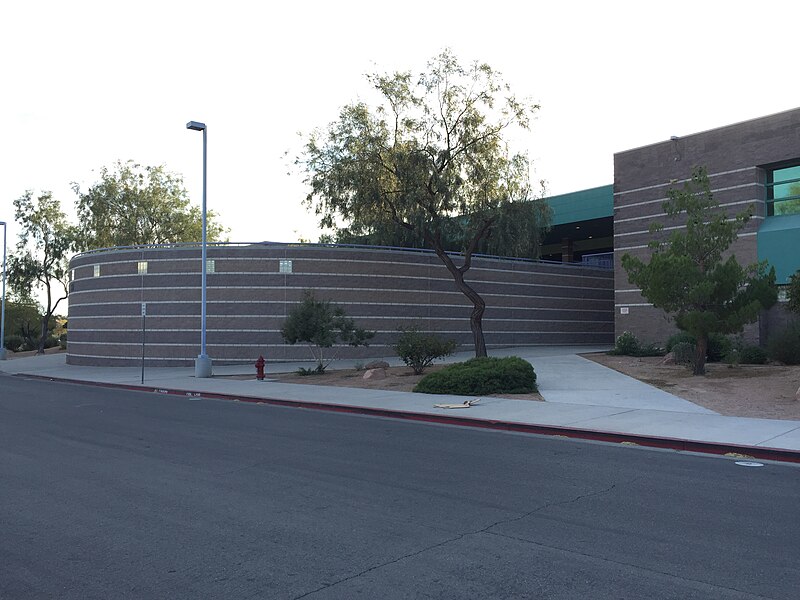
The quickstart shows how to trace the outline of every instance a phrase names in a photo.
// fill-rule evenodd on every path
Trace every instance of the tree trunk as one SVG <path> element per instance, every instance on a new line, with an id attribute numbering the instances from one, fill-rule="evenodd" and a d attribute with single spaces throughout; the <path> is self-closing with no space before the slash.
<path id="1" fill-rule="evenodd" d="M 451 258 L 444 250 L 441 244 L 434 238 L 426 232 L 425 236 L 428 241 L 453 277 L 457 287 L 473 304 L 473 309 L 470 315 L 470 326 L 472 331 L 475 354 L 476 358 L 488 356 L 482 326 L 482 319 L 486 305 L 482 298 L 464 279 L 464 273 L 469 269 L 471 262 L 471 252 L 465 255 L 465 263 L 461 268 L 457 267 Z"/>
<path id="2" fill-rule="evenodd" d="M 48 335 L 48 327 L 50 315 L 46 314 L 42 316 L 41 323 L 41 328 L 40 337 L 37 350 L 37 355 L 41 355 L 45 353 L 45 345 Z"/>
<path id="3" fill-rule="evenodd" d="M 473 303 L 473 309 L 470 315 L 470 326 L 472 331 L 475 354 L 476 357 L 486 357 L 487 355 L 485 340 L 482 328 L 482 318 L 485 311 L 485 302 L 479 294 L 470 286 L 464 282 L 463 276 L 459 277 L 454 277 L 456 284 L 461 292 Z"/>
<path id="4" fill-rule="evenodd" d="M 21 334 L 25 342 L 26 348 L 28 350 L 33 348 L 35 343 L 34 335 L 36 335 L 34 331 L 32 323 L 25 321 L 21 326 Z"/>
<path id="5" fill-rule="evenodd" d="M 708 345 L 708 334 L 697 335 L 696 353 L 693 367 L 693 375 L 705 375 L 705 368 Z"/>

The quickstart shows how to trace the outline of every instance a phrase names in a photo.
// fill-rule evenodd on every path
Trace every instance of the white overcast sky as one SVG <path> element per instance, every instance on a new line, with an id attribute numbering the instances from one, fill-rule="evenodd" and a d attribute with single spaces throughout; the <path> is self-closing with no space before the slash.
<path id="1" fill-rule="evenodd" d="M 201 202 L 201 134 L 184 129 L 189 119 L 206 122 L 209 136 L 208 207 L 218 211 L 232 241 L 318 239 L 314 220 L 301 205 L 305 192 L 300 173 L 288 174 L 287 149 L 293 156 L 301 146 L 298 134 L 332 122 L 341 106 L 366 94 L 365 72 L 423 69 L 427 60 L 448 46 L 465 62 L 478 59 L 501 71 L 518 95 L 530 97 L 542 105 L 525 145 L 534 164 L 534 179 L 546 179 L 551 195 L 612 183 L 615 152 L 800 106 L 800 80 L 797 75 L 800 1 L 706 1 L 634 2 L 408 0 L 394 3 L 356 0 L 283 2 L 175 0 L 57 1 L 5 2 L 0 17 L 0 221 L 9 221 L 9 249 L 17 242 L 12 202 L 26 190 L 52 190 L 70 212 L 75 198 L 69 183 L 92 184 L 100 168 L 122 158 L 148 165 L 162 164 L 183 175 L 193 201 Z"/>

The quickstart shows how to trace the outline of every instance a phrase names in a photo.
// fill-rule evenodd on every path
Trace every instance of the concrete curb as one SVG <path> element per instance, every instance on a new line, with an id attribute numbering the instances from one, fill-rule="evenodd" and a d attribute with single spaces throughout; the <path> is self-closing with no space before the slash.
<path id="1" fill-rule="evenodd" d="M 553 436 L 613 443 L 625 443 L 648 447 L 718 455 L 735 455 L 739 458 L 747 458 L 785 462 L 800 463 L 800 451 L 777 448 L 732 444 L 589 429 L 559 426 L 433 414 L 359 406 L 228 394 L 213 392 L 200 392 L 180 389 L 71 379 L 29 374 L 18 374 L 14 376 L 40 380 L 59 382 L 195 398 L 215 399 L 347 413 L 478 428 Z"/>

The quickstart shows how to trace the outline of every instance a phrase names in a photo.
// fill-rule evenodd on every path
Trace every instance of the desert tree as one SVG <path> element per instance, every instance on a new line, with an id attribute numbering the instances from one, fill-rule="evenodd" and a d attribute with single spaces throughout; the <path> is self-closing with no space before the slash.
<path id="1" fill-rule="evenodd" d="M 167 170 L 165 166 L 143 166 L 131 161 L 118 161 L 110 168 L 104 167 L 100 170 L 99 179 L 83 191 L 76 182 L 72 186 L 77 196 L 76 205 L 79 222 L 77 231 L 79 246 L 84 250 L 107 247 L 188 242 L 200 241 L 202 236 L 202 216 L 200 208 L 191 204 L 181 176 Z M 209 211 L 207 215 L 207 234 L 209 242 L 219 240 L 225 230 L 217 221 L 215 212 Z"/>
<path id="2" fill-rule="evenodd" d="M 470 322 L 476 356 L 486 356 L 482 320 L 486 307 L 484 299 L 466 279 L 475 254 L 489 239 L 514 248 L 515 254 L 536 257 L 550 213 L 546 201 L 535 197 L 530 181 L 530 166 L 526 154 L 512 152 L 509 143 L 513 131 L 526 131 L 538 106 L 516 97 L 497 71 L 478 61 L 464 67 L 447 49 L 430 61 L 425 71 L 415 78 L 409 71 L 367 76 L 376 100 L 370 104 L 361 101 L 342 107 L 337 120 L 309 136 L 296 163 L 305 173 L 310 190 L 305 203 L 315 210 L 323 227 L 345 227 L 350 235 L 373 236 L 376 232 L 395 236 L 390 239 L 418 241 L 433 249 L 453 278 L 456 286 L 472 304 Z M 449 238 L 458 245 L 459 254 L 448 252 Z M 399 228 L 406 233 L 389 234 Z"/>
<path id="3" fill-rule="evenodd" d="M 20 227 L 16 251 L 9 259 L 8 276 L 10 287 L 20 297 L 30 300 L 34 291 L 43 292 L 40 332 L 37 353 L 43 354 L 52 318 L 60 303 L 68 298 L 68 284 L 69 258 L 75 246 L 75 228 L 69 224 L 58 200 L 53 197 L 51 192 L 44 192 L 34 199 L 33 191 L 27 191 L 19 198 L 14 200 L 15 218 Z"/>
<path id="4" fill-rule="evenodd" d="M 765 262 L 741 266 L 734 254 L 724 256 L 754 212 L 752 206 L 735 215 L 728 215 L 713 197 L 705 168 L 695 168 L 690 179 L 681 189 L 670 188 L 662 208 L 668 217 L 685 219 L 685 227 L 676 229 L 667 237 L 663 237 L 664 223 L 651 223 L 650 230 L 657 237 L 649 245 L 652 252 L 648 263 L 626 252 L 621 261 L 631 283 L 637 286 L 647 300 L 673 317 L 678 328 L 692 334 L 697 341 L 693 370 L 694 375 L 704 375 L 709 335 L 714 333 L 727 334 L 740 333 L 745 325 L 756 321 L 760 311 L 773 305 L 777 300 L 774 268 L 768 268 Z"/>

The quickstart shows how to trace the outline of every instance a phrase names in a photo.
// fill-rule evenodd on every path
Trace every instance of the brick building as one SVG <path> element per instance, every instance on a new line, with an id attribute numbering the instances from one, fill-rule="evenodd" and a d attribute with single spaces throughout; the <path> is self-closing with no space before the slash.
<path id="1" fill-rule="evenodd" d="M 400 327 L 413 326 L 455 340 L 464 350 L 473 347 L 469 319 L 472 305 L 456 287 L 451 276 L 434 252 L 383 248 L 264 243 L 258 244 L 214 244 L 208 248 L 208 287 L 207 348 L 215 364 L 252 363 L 261 353 L 270 361 L 311 360 L 307 346 L 285 344 L 279 332 L 290 309 L 301 301 L 304 290 L 313 290 L 318 298 L 332 301 L 342 306 L 358 325 L 377 332 L 368 348 L 340 347 L 339 357 L 360 358 L 390 356 Z M 145 361 L 150 366 L 191 365 L 198 353 L 200 338 L 200 247 L 196 245 L 109 249 L 77 255 L 71 260 L 72 280 L 70 284 L 68 364 L 126 366 L 140 364 L 146 327 Z M 612 344 L 613 340 L 613 278 L 611 268 L 486 257 L 476 257 L 466 277 L 488 304 L 482 324 L 488 349 L 520 345 Z M 143 302 L 146 306 L 146 325 L 141 313 Z"/>
<path id="2" fill-rule="evenodd" d="M 800 108 L 785 112 L 620 152 L 614 155 L 614 184 L 547 198 L 553 210 L 553 225 L 542 246 L 543 262 L 484 257 L 476 259 L 468 277 L 487 301 L 484 329 L 488 348 L 540 344 L 612 344 L 614 336 L 629 330 L 645 342 L 663 343 L 676 329 L 663 312 L 649 304 L 629 282 L 619 260 L 624 253 L 647 257 L 651 221 L 663 221 L 668 232 L 681 227 L 680 221 L 671 222 L 661 210 L 668 188 L 682 186 L 697 165 L 706 167 L 716 200 L 732 214 L 753 204 L 755 214 L 731 249 L 742 264 L 765 260 L 775 267 L 779 284 L 785 284 L 800 265 Z M 452 337 L 465 346 L 470 344 L 469 305 L 437 258 L 431 252 L 363 247 L 348 248 L 292 244 L 213 245 L 209 251 L 208 353 L 218 363 L 251 361 L 261 353 L 271 360 L 296 360 L 307 356 L 307 349 L 285 346 L 278 332 L 288 311 L 306 289 L 319 290 L 321 296 L 341 304 L 362 326 L 379 332 L 370 348 L 343 349 L 344 354 L 364 357 L 389 355 L 399 326 L 413 325 Z M 148 362 L 155 365 L 192 364 L 198 351 L 200 316 L 200 254 L 197 246 L 106 250 L 73 257 L 69 314 L 70 334 L 67 361 L 74 364 L 129 365 L 141 360 L 141 302 L 148 303 Z M 770 331 L 782 326 L 787 314 L 777 305 L 745 332 L 752 341 L 765 342 Z"/>
<path id="3" fill-rule="evenodd" d="M 666 232 L 683 227 L 679 220 L 672 221 L 661 210 L 669 187 L 679 187 L 690 178 L 693 168 L 701 166 L 706 167 L 714 197 L 724 209 L 733 214 L 753 205 L 754 216 L 740 233 L 731 250 L 743 265 L 766 259 L 775 268 L 778 284 L 786 284 L 790 275 L 800 267 L 800 108 L 789 111 L 620 152 L 614 155 L 614 204 L 615 336 L 629 330 L 645 341 L 662 342 L 676 329 L 661 310 L 653 308 L 630 283 L 620 261 L 625 252 L 645 258 L 650 252 L 647 244 L 652 238 L 648 228 L 652 221 L 664 222 Z M 748 329 L 745 334 L 750 340 L 764 342 L 770 331 L 781 324 L 783 310 L 780 305 L 762 316 L 759 324 Z"/>

